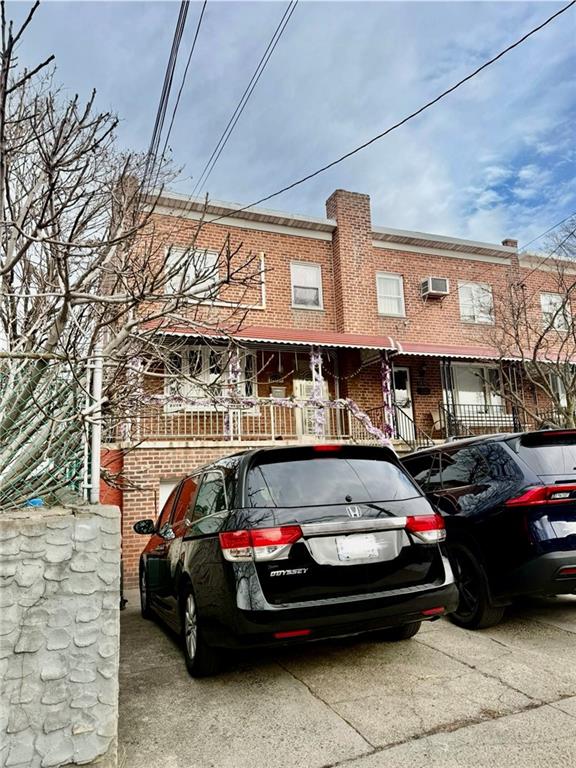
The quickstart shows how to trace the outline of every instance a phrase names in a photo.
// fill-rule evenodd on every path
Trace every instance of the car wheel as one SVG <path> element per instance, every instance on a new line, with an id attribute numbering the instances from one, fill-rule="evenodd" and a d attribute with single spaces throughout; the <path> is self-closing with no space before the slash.
<path id="1" fill-rule="evenodd" d="M 191 587 L 187 586 L 183 592 L 181 604 L 181 615 L 182 639 L 186 664 L 189 674 L 193 677 L 206 677 L 216 674 L 220 668 L 220 655 L 217 650 L 209 646 L 204 639 L 201 621 L 198 612 L 194 595 Z"/>
<path id="2" fill-rule="evenodd" d="M 457 609 L 449 615 L 450 620 L 456 625 L 469 629 L 479 629 L 491 627 L 499 623 L 504 616 L 505 608 L 500 606 L 495 606 L 491 603 L 486 573 L 477 556 L 466 545 L 459 543 L 452 543 L 448 549 L 459 592 L 459 601 Z"/>
<path id="3" fill-rule="evenodd" d="M 144 564 L 141 564 L 140 568 L 139 585 L 141 614 L 144 619 L 152 619 L 153 616 L 149 601 L 149 596 L 147 584 L 146 571 Z"/>
<path id="4" fill-rule="evenodd" d="M 407 640 L 413 637 L 417 634 L 421 627 L 422 622 L 417 621 L 383 630 L 378 632 L 379 639 L 386 641 L 400 641 Z"/>

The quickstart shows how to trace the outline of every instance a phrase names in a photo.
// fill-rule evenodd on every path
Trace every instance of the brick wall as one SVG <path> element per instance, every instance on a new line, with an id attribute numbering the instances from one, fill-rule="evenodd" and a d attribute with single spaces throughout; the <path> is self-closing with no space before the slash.
<path id="1" fill-rule="evenodd" d="M 222 444 L 220 446 L 191 448 L 157 447 L 138 447 L 126 452 L 124 459 L 124 476 L 130 480 L 123 493 L 122 538 L 124 588 L 129 589 L 138 585 L 138 566 L 140 554 L 146 544 L 146 537 L 135 534 L 132 527 L 137 520 L 148 518 L 157 519 L 160 482 L 170 480 L 177 481 L 196 468 L 234 452 L 230 445 Z"/>

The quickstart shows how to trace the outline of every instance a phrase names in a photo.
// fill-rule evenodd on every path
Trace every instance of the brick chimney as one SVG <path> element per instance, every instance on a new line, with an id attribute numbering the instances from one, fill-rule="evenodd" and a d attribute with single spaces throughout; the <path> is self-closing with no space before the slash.
<path id="1" fill-rule="evenodd" d="M 357 333 L 366 332 L 368 323 L 367 316 L 367 299 L 374 291 L 373 286 L 368 285 L 368 277 L 371 273 L 372 235 L 370 200 L 368 195 L 341 190 L 336 190 L 326 201 L 327 217 L 336 220 L 336 228 L 333 234 L 332 245 L 336 307 L 337 330 L 341 332 Z"/>
<path id="2" fill-rule="evenodd" d="M 515 252 L 510 254 L 511 274 L 511 279 L 515 282 L 520 280 L 520 266 L 518 252 L 518 239 L 507 238 L 502 241 L 502 245 L 505 246 L 510 247 L 515 249 Z"/>

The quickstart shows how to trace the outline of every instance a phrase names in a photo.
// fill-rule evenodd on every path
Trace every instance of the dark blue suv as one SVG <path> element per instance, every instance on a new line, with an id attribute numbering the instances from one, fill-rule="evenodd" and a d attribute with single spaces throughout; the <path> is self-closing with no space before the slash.
<path id="1" fill-rule="evenodd" d="M 472 629 L 494 625 L 502 619 L 505 608 L 515 596 L 568 594 L 576 592 L 576 430 L 552 430 L 474 438 L 449 443 L 414 453 L 403 458 L 403 464 L 445 520 L 448 550 L 459 586 L 460 596 L 458 608 L 450 615 L 455 624 Z"/>

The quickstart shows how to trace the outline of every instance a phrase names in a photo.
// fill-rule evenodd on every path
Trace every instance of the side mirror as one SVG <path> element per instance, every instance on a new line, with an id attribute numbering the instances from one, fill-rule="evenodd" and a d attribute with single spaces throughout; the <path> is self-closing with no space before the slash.
<path id="1" fill-rule="evenodd" d="M 153 520 L 149 519 L 146 519 L 135 522 L 133 526 L 133 530 L 138 534 L 145 535 L 152 535 L 155 531 L 155 524 Z"/>
<path id="2" fill-rule="evenodd" d="M 174 540 L 176 538 L 174 532 L 170 523 L 165 523 L 158 532 L 161 537 L 168 541 Z"/>

